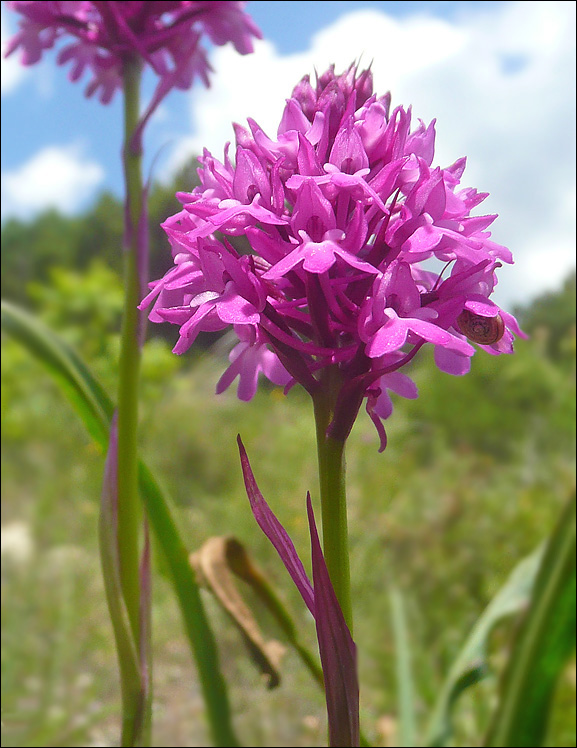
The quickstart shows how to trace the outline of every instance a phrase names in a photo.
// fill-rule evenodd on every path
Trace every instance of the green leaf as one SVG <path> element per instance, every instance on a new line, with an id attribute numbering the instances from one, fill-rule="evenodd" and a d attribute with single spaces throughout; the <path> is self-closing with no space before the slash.
<path id="1" fill-rule="evenodd" d="M 239 745 L 233 730 L 226 685 L 220 668 L 216 643 L 203 606 L 195 576 L 188 559 L 188 552 L 180 536 L 165 493 L 145 464 L 139 461 L 139 483 L 141 494 L 152 529 L 165 556 L 171 581 L 178 599 L 185 628 L 198 669 L 214 743 L 232 748 Z M 12 304 L 1 301 L 1 325 L 4 330 L 19 342 L 47 368 L 80 416 L 90 434 L 103 450 L 107 448 L 110 425 L 114 411 L 114 403 L 75 352 L 62 340 L 31 315 Z"/>
<path id="2" fill-rule="evenodd" d="M 139 483 L 150 523 L 162 549 L 170 572 L 171 579 L 183 616 L 185 628 L 198 669 L 215 745 L 233 748 L 240 744 L 233 731 L 226 686 L 220 667 L 216 642 L 206 615 L 193 569 L 189 561 L 189 554 L 181 538 L 168 504 L 158 483 L 146 465 L 140 460 L 139 467 Z"/>
<path id="3" fill-rule="evenodd" d="M 474 626 L 452 666 L 446 679 L 432 713 L 427 732 L 426 745 L 433 747 L 445 746 L 452 735 L 452 712 L 456 701 L 465 690 L 485 678 L 488 673 L 487 650 L 489 637 L 497 623 L 519 612 L 527 607 L 544 549 L 539 548 L 515 567 L 504 585 L 496 594 Z"/>
<path id="4" fill-rule="evenodd" d="M 551 703 L 558 678 L 576 647 L 576 498 L 572 495 L 550 539 L 535 583 L 530 606 L 513 640 L 511 653 L 502 681 L 500 699 L 485 746 L 505 748 L 542 745 L 545 739 Z"/>
<path id="5" fill-rule="evenodd" d="M 31 353 L 42 362 L 63 390 L 72 405 L 80 416 L 91 436 L 105 449 L 108 441 L 109 426 L 114 410 L 114 405 L 104 390 L 70 346 L 60 339 L 38 320 L 22 309 L 10 303 L 1 301 L 1 325 L 3 330 L 19 342 Z"/>
<path id="6" fill-rule="evenodd" d="M 393 636 L 395 645 L 399 724 L 398 745 L 402 748 L 411 748 L 418 745 L 417 738 L 418 733 L 415 709 L 415 690 L 411 664 L 411 653 L 408 635 L 408 624 L 403 597 L 398 589 L 393 587 L 390 591 Z"/>

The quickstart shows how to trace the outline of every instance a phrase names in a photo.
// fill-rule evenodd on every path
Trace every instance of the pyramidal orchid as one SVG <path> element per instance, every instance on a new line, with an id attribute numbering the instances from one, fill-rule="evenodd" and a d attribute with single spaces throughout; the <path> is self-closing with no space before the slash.
<path id="1" fill-rule="evenodd" d="M 234 329 L 239 341 L 217 388 L 220 393 L 239 377 L 239 397 L 246 400 L 254 395 L 258 373 L 281 385 L 301 384 L 314 399 L 330 380 L 334 400 L 328 434 L 345 441 L 363 401 L 379 432 L 382 450 L 387 442 L 382 422 L 391 412 L 390 390 L 405 397 L 417 397 L 416 387 L 401 370 L 425 343 L 434 346 L 437 366 L 456 376 L 468 372 L 474 341 L 491 354 L 511 353 L 514 334 L 521 334 L 514 318 L 490 300 L 500 264 L 513 262 L 509 250 L 493 241 L 488 230 L 496 215 L 470 216 L 487 195 L 461 186 L 465 158 L 444 169 L 433 166 L 435 123 L 411 125 L 411 111 L 398 106 L 390 113 L 390 96 L 373 95 L 371 73 L 353 68 L 338 76 L 332 67 L 312 84 L 307 76 L 297 85 L 284 110 L 275 140 L 250 119 L 248 129 L 237 125 L 235 160 L 230 159 L 228 145 L 222 163 L 206 151 L 200 159 L 200 186 L 178 196 L 184 208 L 163 224 L 173 250 L 174 268 L 154 284 L 142 307 L 154 303 L 149 319 L 179 324 L 181 335 L 174 352 L 185 353 L 200 332 Z M 233 249 L 233 237 L 246 236 L 252 252 L 242 255 Z"/>
<path id="2" fill-rule="evenodd" d="M 241 455 L 246 487 L 257 520 L 280 554 L 315 618 L 324 671 L 331 745 L 357 745 L 358 688 L 347 675 L 354 658 L 344 636 L 328 644 L 329 618 L 319 614 L 318 599 L 331 611 L 333 593 L 349 636 L 353 630 L 349 564 L 345 472 L 345 443 L 363 403 L 377 431 L 382 452 L 386 445 L 385 419 L 393 412 L 390 391 L 407 398 L 417 397 L 417 386 L 403 370 L 425 345 L 432 346 L 437 367 L 453 375 L 467 374 L 476 345 L 492 355 L 512 352 L 514 336 L 523 335 L 514 318 L 491 299 L 499 266 L 513 261 L 509 250 L 492 240 L 489 228 L 497 216 L 471 214 L 488 195 L 461 185 L 465 158 L 445 168 L 434 165 L 435 123 L 413 122 L 411 108 L 391 107 L 390 95 L 374 95 L 371 71 L 352 66 L 340 76 L 332 67 L 313 82 L 306 75 L 286 102 L 276 136 L 270 136 L 251 118 L 247 127 L 235 125 L 236 145 L 233 157 L 227 144 L 222 162 L 206 150 L 200 159 L 200 186 L 177 195 L 183 208 L 163 224 L 172 249 L 174 267 L 152 285 L 140 308 L 150 308 L 149 320 L 177 324 L 181 330 L 174 352 L 184 354 L 200 333 L 233 329 L 238 339 L 216 389 L 221 393 L 238 378 L 238 396 L 247 401 L 254 395 L 260 374 L 288 390 L 297 383 L 311 395 L 315 414 L 323 537 L 322 565 L 315 557 L 315 529 L 312 521 L 314 589 L 305 583 L 293 545 L 261 499 L 241 446 Z M 335 721 L 343 710 L 352 716 L 344 733 Z M 328 689 L 340 670 L 340 695 Z M 249 249 L 239 252 L 238 236 Z"/>

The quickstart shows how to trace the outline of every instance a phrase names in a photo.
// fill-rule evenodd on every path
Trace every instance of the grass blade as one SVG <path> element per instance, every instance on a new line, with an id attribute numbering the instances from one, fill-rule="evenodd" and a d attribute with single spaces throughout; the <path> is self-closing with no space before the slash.
<path id="1" fill-rule="evenodd" d="M 528 604 L 544 549 L 539 548 L 523 560 L 516 566 L 503 586 L 489 604 L 476 623 L 453 664 L 442 688 L 432 714 L 427 732 L 426 745 L 432 747 L 446 746 L 452 734 L 452 711 L 457 700 L 465 690 L 485 678 L 488 673 L 487 653 L 488 639 L 495 626 L 502 620 L 523 610 Z"/>
<path id="2" fill-rule="evenodd" d="M 397 588 L 391 588 L 390 595 L 393 633 L 395 644 L 398 702 L 399 728 L 398 745 L 402 748 L 411 748 L 418 745 L 417 738 L 417 731 L 415 704 L 415 691 L 411 663 L 411 654 L 408 636 L 408 626 L 404 602 L 400 592 Z"/>
<path id="3" fill-rule="evenodd" d="M 206 615 L 193 569 L 189 561 L 189 554 L 180 536 L 168 504 L 158 483 L 146 465 L 140 460 L 139 467 L 139 483 L 145 504 L 148 518 L 164 554 L 183 617 L 186 632 L 198 667 L 200 679 L 215 745 L 233 748 L 240 744 L 233 730 L 226 686 L 219 664 L 216 642 Z"/>
<path id="4" fill-rule="evenodd" d="M 8 302 L 1 301 L 1 325 L 3 330 L 20 343 L 31 353 L 42 362 L 67 396 L 68 400 L 80 416 L 90 434 L 105 451 L 107 446 L 109 427 L 114 411 L 114 404 L 107 394 L 72 348 L 59 338 L 37 319 L 24 310 Z"/>
<path id="5" fill-rule="evenodd" d="M 535 584 L 529 609 L 516 635 L 503 679 L 499 703 L 493 724 L 485 745 L 504 748 L 542 745 L 545 738 L 551 701 L 558 677 L 575 648 L 576 602 L 576 499 L 572 495 L 549 541 Z"/>

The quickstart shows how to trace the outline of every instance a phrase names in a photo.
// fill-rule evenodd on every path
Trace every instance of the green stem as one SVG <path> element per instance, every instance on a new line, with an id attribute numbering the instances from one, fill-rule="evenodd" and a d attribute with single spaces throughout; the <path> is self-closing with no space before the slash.
<path id="1" fill-rule="evenodd" d="M 140 282 L 138 270 L 138 246 L 143 190 L 141 170 L 141 154 L 132 152 L 130 142 L 139 117 L 140 64 L 136 61 L 128 61 L 124 69 L 124 109 L 125 121 L 124 166 L 126 196 L 124 266 L 124 305 L 119 366 L 118 409 L 118 528 L 121 586 L 135 643 L 139 641 L 139 604 L 140 600 L 139 561 L 140 557 L 139 542 L 142 514 L 138 493 L 138 461 L 137 438 L 138 408 L 138 387 L 141 355 L 138 337 L 139 313 L 137 307 L 140 300 Z"/>
<path id="2" fill-rule="evenodd" d="M 141 343 L 139 334 L 140 314 L 137 308 L 141 295 L 140 262 L 141 224 L 144 219 L 142 165 L 141 147 L 133 147 L 133 135 L 139 122 L 140 100 L 141 62 L 136 59 L 125 60 L 123 72 L 124 110 L 124 137 L 123 160 L 125 184 L 124 287 L 124 305 L 122 322 L 118 388 L 118 468 L 117 489 L 118 495 L 117 528 L 120 587 L 136 652 L 148 652 L 149 646 L 141 637 L 150 636 L 149 632 L 141 631 L 142 611 L 140 606 L 149 604 L 142 599 L 140 568 L 141 547 L 140 540 L 143 517 L 138 488 L 138 413 Z M 119 649 L 119 656 L 123 709 L 122 732 L 122 746 L 150 745 L 150 676 L 147 685 L 142 679 L 142 672 L 137 684 Z"/>
<path id="3" fill-rule="evenodd" d="M 345 470 L 345 442 L 326 436 L 327 429 L 332 417 L 339 386 L 336 372 L 328 370 L 325 379 L 313 397 L 316 431 L 323 534 L 323 549 L 326 565 L 346 622 L 352 634 L 353 626 L 350 579 Z"/>

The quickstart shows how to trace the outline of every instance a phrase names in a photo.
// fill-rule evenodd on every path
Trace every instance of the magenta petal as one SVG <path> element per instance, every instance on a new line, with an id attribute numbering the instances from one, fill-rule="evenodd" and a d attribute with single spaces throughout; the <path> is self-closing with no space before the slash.
<path id="1" fill-rule="evenodd" d="M 233 353 L 238 354 L 234 359 L 231 359 L 231 364 L 225 371 L 220 378 L 216 387 L 216 393 L 220 394 L 226 390 L 239 375 L 242 377 L 243 373 L 243 354 L 247 348 L 247 343 L 241 342 L 233 349 Z M 253 377 L 255 393 L 256 391 L 257 373 L 255 370 Z M 253 392 L 251 396 L 249 399 L 255 394 Z"/>
<path id="2" fill-rule="evenodd" d="M 463 355 L 455 351 L 450 350 L 441 346 L 435 346 L 434 358 L 437 366 L 441 371 L 457 376 L 461 376 L 466 374 L 470 371 L 471 365 L 471 356 Z"/>
<path id="3" fill-rule="evenodd" d="M 304 256 L 301 244 L 296 249 L 292 251 L 263 274 L 263 279 L 268 280 L 275 280 L 280 278 L 291 270 L 303 260 Z"/>
<path id="4" fill-rule="evenodd" d="M 407 320 L 407 325 L 411 331 L 428 341 L 434 344 L 444 346 L 449 349 L 465 355 L 471 355 L 475 351 L 470 344 L 466 341 L 453 335 L 447 331 L 425 320 L 414 318 Z"/>
<path id="5" fill-rule="evenodd" d="M 392 390 L 397 394 L 408 399 L 416 399 L 418 396 L 418 390 L 417 386 L 411 378 L 399 371 L 395 371 L 381 377 L 379 383 L 381 387 L 385 387 Z"/>
<path id="6" fill-rule="evenodd" d="M 311 614 L 315 616 L 315 606 L 312 586 L 302 563 L 290 538 L 272 511 L 257 486 L 245 449 L 239 434 L 237 438 L 244 480 L 247 493 L 255 519 L 276 550 L 300 593 Z"/>
<path id="7" fill-rule="evenodd" d="M 281 362 L 276 354 L 269 350 L 263 350 L 261 354 L 262 373 L 273 383 L 280 386 L 285 386 L 290 382 L 292 378 Z"/>
<path id="8" fill-rule="evenodd" d="M 334 264 L 336 260 L 335 251 L 339 247 L 331 241 L 324 241 L 316 243 L 308 242 L 302 247 L 302 253 L 304 258 L 303 267 L 307 272 L 318 274 L 328 271 Z"/>
<path id="9" fill-rule="evenodd" d="M 356 647 L 346 623 L 331 582 L 321 548 L 314 517 L 310 495 L 307 495 L 307 504 L 311 541 L 316 626 L 321 660 L 324 677 L 329 729 L 329 743 L 331 747 L 352 747 L 359 746 L 359 689 L 357 669 Z"/>
<path id="10" fill-rule="evenodd" d="M 384 390 L 378 398 L 370 394 L 367 398 L 366 409 L 377 431 L 380 440 L 379 451 L 381 454 L 386 448 L 388 439 L 384 425 L 381 419 L 386 418 L 392 413 L 393 406 L 389 394 Z M 384 415 L 377 413 L 377 406 L 383 411 Z"/>
<path id="11" fill-rule="evenodd" d="M 260 315 L 257 309 L 253 305 L 240 295 L 232 282 L 229 282 L 216 307 L 217 314 L 222 321 L 228 324 L 257 324 L 260 319 Z"/>
<path id="12" fill-rule="evenodd" d="M 494 317 L 498 315 L 500 310 L 496 304 L 489 299 L 486 299 L 481 297 L 481 299 L 475 298 L 468 300 L 465 304 L 465 308 L 474 314 L 486 317 Z"/>
<path id="13" fill-rule="evenodd" d="M 377 395 L 370 393 L 367 399 L 367 406 L 368 412 L 378 429 L 378 425 L 373 417 L 373 413 L 379 419 L 387 419 L 392 415 L 393 409 L 393 402 L 386 388 L 381 384 L 384 377 L 379 381 L 381 392 Z"/>
<path id="14" fill-rule="evenodd" d="M 519 337 L 526 339 L 529 337 L 519 326 L 516 319 L 510 314 L 502 310 L 501 309 L 500 313 L 507 328 L 511 330 Z"/>
<path id="15" fill-rule="evenodd" d="M 408 333 L 408 327 L 405 321 L 395 315 L 388 318 L 386 322 L 375 334 L 367 347 L 366 352 L 369 357 L 376 358 L 400 349 L 406 341 Z"/>

